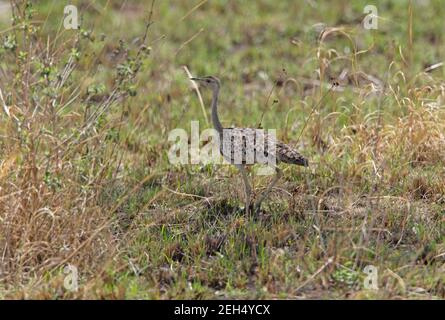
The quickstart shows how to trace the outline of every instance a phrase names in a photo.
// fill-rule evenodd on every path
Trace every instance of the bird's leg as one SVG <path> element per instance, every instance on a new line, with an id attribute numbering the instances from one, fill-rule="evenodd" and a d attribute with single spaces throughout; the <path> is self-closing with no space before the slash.
<path id="1" fill-rule="evenodd" d="M 272 189 L 277 182 L 280 178 L 282 174 L 280 169 L 277 167 L 275 167 L 276 174 L 274 178 L 269 185 L 266 190 L 262 193 L 260 197 L 256 202 L 254 207 L 255 213 L 258 213 L 260 209 L 262 201 L 265 199 Z"/>
<path id="2" fill-rule="evenodd" d="M 249 183 L 247 173 L 245 167 L 242 165 L 236 165 L 240 172 L 241 172 L 245 188 L 245 194 L 246 200 L 245 198 L 246 203 L 245 208 L 247 217 L 249 214 L 250 207 L 251 201 L 251 187 Z"/>

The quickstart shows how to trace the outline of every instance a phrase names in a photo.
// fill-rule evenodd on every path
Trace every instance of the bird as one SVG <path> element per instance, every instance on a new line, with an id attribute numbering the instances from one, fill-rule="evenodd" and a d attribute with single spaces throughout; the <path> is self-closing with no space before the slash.
<path id="1" fill-rule="evenodd" d="M 201 86 L 212 90 L 211 111 L 211 118 L 214 129 L 218 132 L 219 138 L 219 150 L 225 160 L 237 167 L 241 173 L 245 189 L 245 209 L 247 216 L 250 213 L 252 189 L 250 185 L 246 169 L 246 166 L 255 163 L 261 163 L 258 154 L 263 154 L 262 160 L 264 165 L 264 157 L 270 156 L 275 160 L 272 166 L 275 170 L 275 175 L 271 182 L 255 203 L 253 207 L 255 213 L 260 212 L 261 204 L 281 177 L 282 173 L 278 165 L 280 162 L 308 167 L 308 160 L 304 157 L 293 147 L 278 140 L 273 135 L 266 133 L 263 129 L 247 128 L 224 128 L 220 121 L 218 113 L 218 101 L 221 84 L 220 80 L 214 76 L 205 76 L 203 77 L 191 77 L 190 79 L 196 82 Z M 252 154 L 254 155 L 252 160 Z"/>

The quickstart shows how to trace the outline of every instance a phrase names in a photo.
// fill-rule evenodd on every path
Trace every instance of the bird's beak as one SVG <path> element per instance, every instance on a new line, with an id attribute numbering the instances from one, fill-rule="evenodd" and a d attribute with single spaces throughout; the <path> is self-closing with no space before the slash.
<path id="1" fill-rule="evenodd" d="M 195 77 L 191 77 L 190 80 L 197 81 L 201 79 Z"/>

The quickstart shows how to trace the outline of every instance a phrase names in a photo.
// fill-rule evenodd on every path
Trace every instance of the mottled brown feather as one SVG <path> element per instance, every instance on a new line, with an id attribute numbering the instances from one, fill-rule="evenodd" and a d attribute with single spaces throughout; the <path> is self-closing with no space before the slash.
<path id="1" fill-rule="evenodd" d="M 280 141 L 276 140 L 273 136 L 268 134 L 263 129 L 241 128 L 224 128 L 224 130 L 227 135 L 226 140 L 228 136 L 232 139 L 226 143 L 230 143 L 230 153 L 227 151 L 223 152 L 224 138 L 221 136 L 220 151 L 221 153 L 228 162 L 233 163 L 235 162 L 235 152 L 240 152 L 243 164 L 247 164 L 246 155 L 247 146 L 253 146 L 253 151 L 262 154 L 266 157 L 269 155 L 269 143 L 271 144 L 275 141 L 276 157 L 276 163 L 282 162 L 290 164 L 294 164 L 302 166 L 308 166 L 308 161 L 296 150 L 290 146 Z M 254 159 L 254 163 L 263 163 L 255 155 Z"/>

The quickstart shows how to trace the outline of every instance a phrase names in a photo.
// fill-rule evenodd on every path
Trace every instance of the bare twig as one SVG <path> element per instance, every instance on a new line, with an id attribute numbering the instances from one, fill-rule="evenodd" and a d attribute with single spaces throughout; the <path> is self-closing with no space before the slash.
<path id="1" fill-rule="evenodd" d="M 310 282 L 314 280 L 322 271 L 334 261 L 333 257 L 328 258 L 328 259 L 323 266 L 322 266 L 313 274 L 302 284 L 298 287 L 297 287 L 296 291 L 298 291 L 302 289 L 304 287 Z"/>
<path id="2" fill-rule="evenodd" d="M 200 34 L 204 31 L 204 28 L 202 28 L 187 40 L 179 46 L 175 53 L 175 56 L 188 44 L 192 41 Z"/>
<path id="3" fill-rule="evenodd" d="M 202 110 L 206 123 L 207 127 L 209 125 L 209 121 L 207 115 L 202 97 L 202 96 L 196 83 L 192 80 L 190 80 L 192 84 L 193 89 L 196 91 Z M 183 66 L 183 68 L 187 75 L 189 79 L 193 77 L 189 71 L 187 67 L 188 66 Z"/>
<path id="4" fill-rule="evenodd" d="M 0 100 L 2 104 L 3 109 L 6 115 L 10 118 L 11 118 L 11 114 L 10 114 L 8 106 L 7 106 L 3 96 L 2 90 L 0 88 Z"/>
<path id="5" fill-rule="evenodd" d="M 185 19 L 201 6 L 207 2 L 207 0 L 204 0 L 202 1 L 196 5 L 183 16 L 180 20 L 181 21 Z"/>

